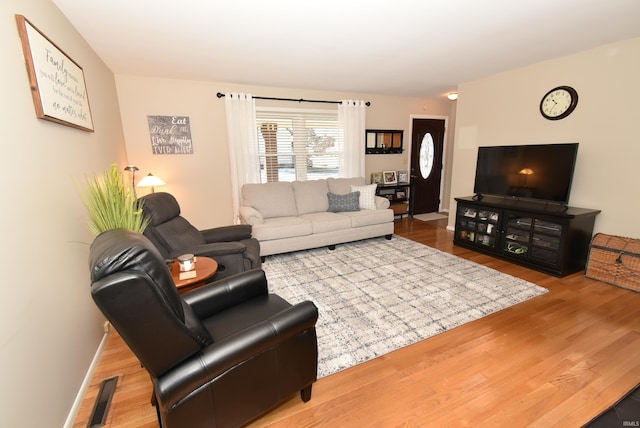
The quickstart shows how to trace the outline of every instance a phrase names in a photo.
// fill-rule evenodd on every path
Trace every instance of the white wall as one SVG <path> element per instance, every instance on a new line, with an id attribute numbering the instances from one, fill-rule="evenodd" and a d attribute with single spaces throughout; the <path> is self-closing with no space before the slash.
<path id="1" fill-rule="evenodd" d="M 0 5 L 0 53 L 2 57 L 3 94 L 0 105 L 3 163 L 0 174 L 3 185 L 3 208 L 0 212 L 3 233 L 0 252 L 3 263 L 3 294 L 0 305 L 0 427 L 59 427 L 63 426 L 102 336 L 102 319 L 90 297 L 87 259 L 90 236 L 87 231 L 85 210 L 74 184 L 88 174 L 104 171 L 114 162 L 124 163 L 126 157 L 113 75 L 53 4 L 48 0 L 1 0 Z M 36 118 L 14 14 L 22 14 L 84 68 L 95 129 L 93 134 Z"/>
<path id="2" fill-rule="evenodd" d="M 451 113 L 452 103 L 444 97 L 437 99 L 428 99 L 382 96 L 378 95 L 261 87 L 214 82 L 185 81 L 121 75 L 117 75 L 116 80 L 126 144 L 130 162 L 138 166 L 143 174 L 151 172 L 167 182 L 167 186 L 156 189 L 173 193 L 180 203 L 184 216 L 200 229 L 233 223 L 229 158 L 227 143 L 225 101 L 216 97 L 216 92 L 247 92 L 258 96 L 328 100 L 351 99 L 363 99 L 372 103 L 367 109 L 367 129 L 404 129 L 404 153 L 395 155 L 366 155 L 367 180 L 371 172 L 386 170 L 408 170 L 410 142 L 410 115 L 426 115 L 447 116 Z M 152 155 L 147 115 L 177 115 L 190 117 L 194 153 L 190 155 Z M 298 103 L 256 100 L 258 106 L 298 107 Z M 336 108 L 325 104 L 302 104 L 306 108 Z M 146 191 L 138 189 L 140 195 Z"/>
<path id="3" fill-rule="evenodd" d="M 640 147 L 637 128 L 640 117 L 640 37 L 496 75 L 480 80 L 459 85 L 459 92 L 453 160 L 452 197 L 472 195 L 477 151 L 477 146 L 579 142 L 580 146 L 569 204 L 577 207 L 601 209 L 602 213 L 597 217 L 595 231 L 625 236 L 640 237 L 640 225 L 637 214 L 640 207 L 637 173 L 640 160 Z M 544 119 L 539 112 L 539 101 L 547 91 L 559 85 L 570 85 L 578 91 L 579 101 L 576 110 L 564 120 L 552 121 Z M 449 227 L 453 226 L 455 201 L 451 200 Z"/>

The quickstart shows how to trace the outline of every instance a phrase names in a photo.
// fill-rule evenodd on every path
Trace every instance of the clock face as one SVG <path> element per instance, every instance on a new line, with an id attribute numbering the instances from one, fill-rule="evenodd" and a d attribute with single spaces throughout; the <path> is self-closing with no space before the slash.
<path id="1" fill-rule="evenodd" d="M 578 100 L 578 95 L 574 88 L 567 86 L 560 86 L 549 91 L 542 99 L 540 105 L 540 112 L 546 119 L 553 120 L 558 120 L 568 116 L 576 107 Z"/>

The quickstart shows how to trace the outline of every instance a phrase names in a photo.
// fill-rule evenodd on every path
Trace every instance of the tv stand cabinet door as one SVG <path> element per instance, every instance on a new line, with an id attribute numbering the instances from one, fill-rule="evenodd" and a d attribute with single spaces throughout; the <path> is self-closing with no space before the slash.
<path id="1" fill-rule="evenodd" d="M 501 224 L 504 211 L 472 204 L 458 203 L 456 217 L 455 233 L 454 242 L 460 245 L 476 248 L 483 252 L 498 252 L 501 247 Z"/>

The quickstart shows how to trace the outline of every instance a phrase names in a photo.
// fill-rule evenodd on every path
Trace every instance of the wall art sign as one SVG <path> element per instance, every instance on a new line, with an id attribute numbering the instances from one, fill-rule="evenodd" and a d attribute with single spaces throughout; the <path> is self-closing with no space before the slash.
<path id="1" fill-rule="evenodd" d="M 153 154 L 193 154 L 193 147 L 190 128 L 189 117 L 185 116 L 148 116 L 148 122 Z"/>
<path id="2" fill-rule="evenodd" d="M 90 132 L 94 132 L 83 69 L 22 15 L 16 15 L 16 19 L 30 82 L 31 90 L 36 112 L 38 118 L 54 122 Z"/>

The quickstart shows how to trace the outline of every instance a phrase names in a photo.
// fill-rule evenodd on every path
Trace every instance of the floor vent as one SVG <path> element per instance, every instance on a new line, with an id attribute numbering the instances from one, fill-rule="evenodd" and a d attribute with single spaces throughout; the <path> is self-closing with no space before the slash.
<path id="1" fill-rule="evenodd" d="M 89 428 L 100 427 L 104 426 L 107 416 L 110 404 L 117 384 L 118 376 L 116 376 L 108 379 L 103 380 L 90 418 L 87 427 Z"/>

